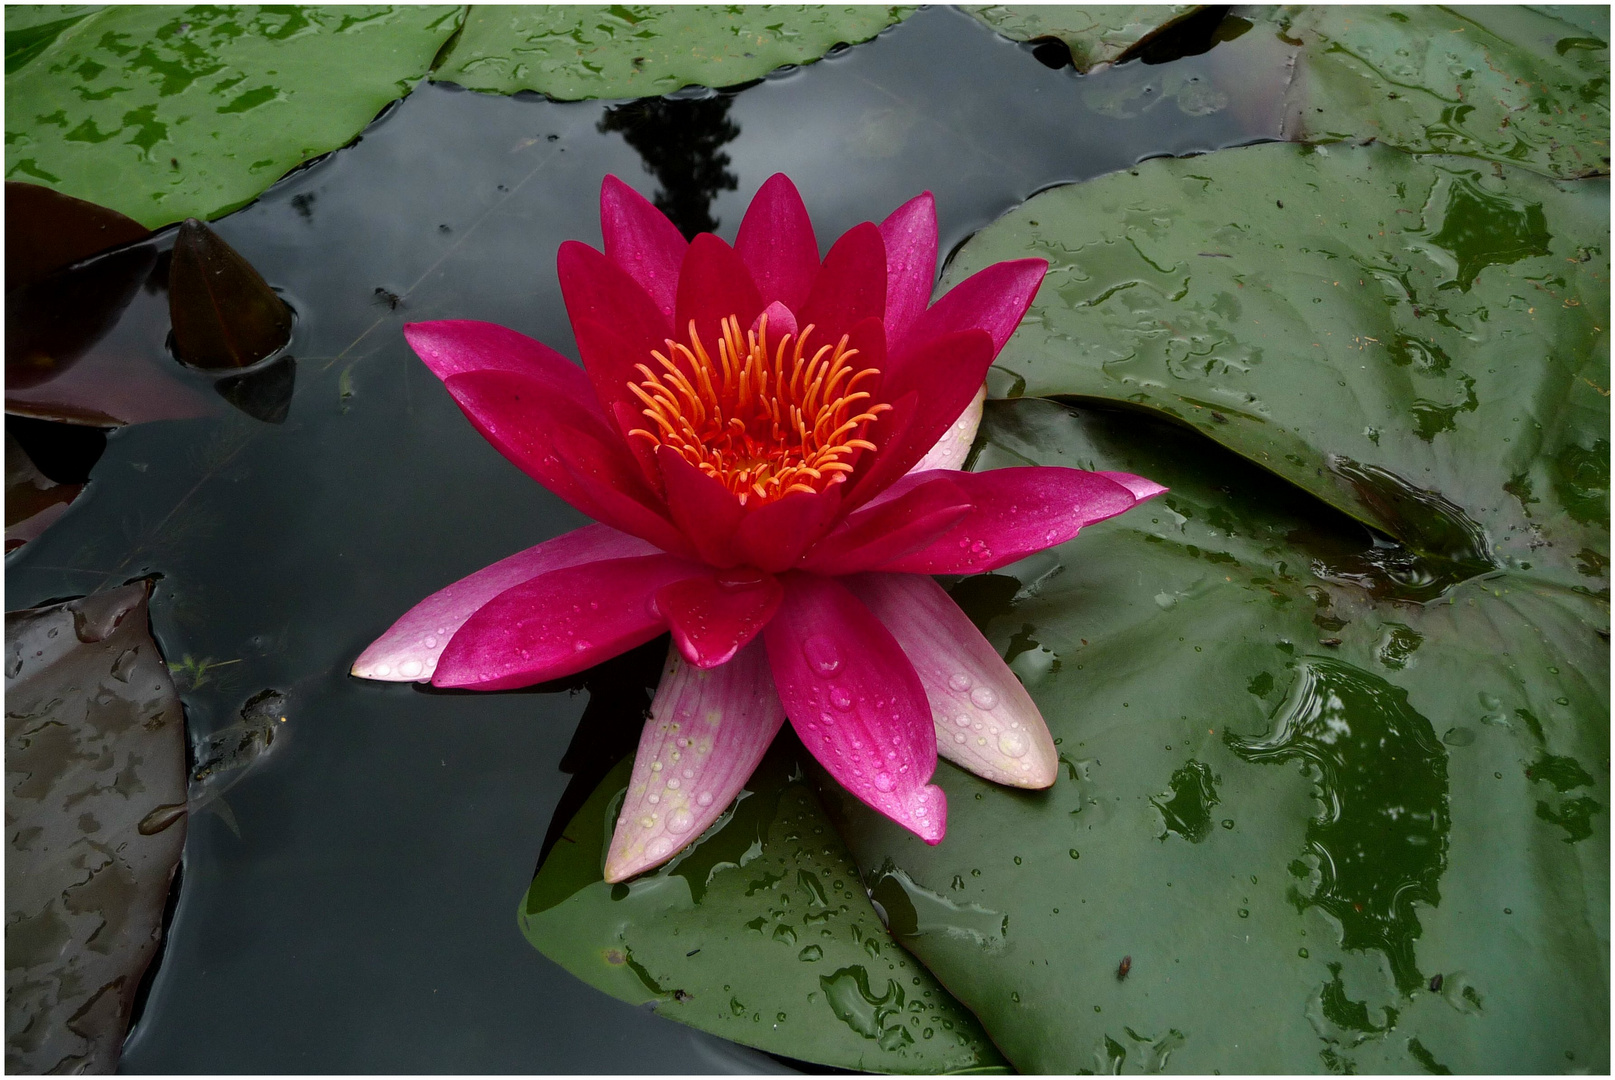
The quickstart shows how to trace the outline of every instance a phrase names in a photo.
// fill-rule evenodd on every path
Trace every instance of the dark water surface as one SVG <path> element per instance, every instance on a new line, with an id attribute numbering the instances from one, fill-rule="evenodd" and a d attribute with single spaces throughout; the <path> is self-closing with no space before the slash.
<path id="1" fill-rule="evenodd" d="M 771 1072 L 790 1066 L 624 1005 L 581 984 L 523 942 L 514 915 L 569 777 L 561 767 L 589 693 L 447 694 L 349 679 L 350 661 L 397 616 L 430 592 L 497 559 L 586 522 L 511 466 L 477 435 L 401 337 L 405 321 L 454 317 L 498 321 L 571 353 L 573 345 L 554 271 L 555 249 L 568 238 L 597 244 L 600 177 L 614 172 L 650 195 L 661 184 L 679 224 L 732 236 L 751 193 L 776 170 L 792 175 L 813 215 L 821 244 L 929 187 L 937 195 L 944 252 L 1038 189 L 1127 167 L 1142 157 L 1202 151 L 1277 135 L 1266 73 L 1241 70 L 1238 41 L 1165 65 L 1130 64 L 1087 78 L 1043 66 L 1030 52 L 950 9 L 925 9 L 871 43 L 734 92 L 620 106 L 498 97 L 424 84 L 348 148 L 295 175 L 215 228 L 297 307 L 295 394 L 286 423 L 272 427 L 239 413 L 131 426 L 112 435 L 87 490 L 60 523 L 7 561 L 8 608 L 94 591 L 146 574 L 160 575 L 151 608 L 155 632 L 169 662 L 193 661 L 180 680 L 193 742 L 235 721 L 245 701 L 269 687 L 288 695 L 287 721 L 268 758 L 191 823 L 178 902 L 159 970 L 122 1062 L 126 1072 Z"/>

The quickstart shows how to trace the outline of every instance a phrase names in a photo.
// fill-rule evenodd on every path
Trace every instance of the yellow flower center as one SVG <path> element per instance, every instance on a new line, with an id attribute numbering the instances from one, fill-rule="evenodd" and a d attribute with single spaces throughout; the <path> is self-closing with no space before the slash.
<path id="1" fill-rule="evenodd" d="M 879 377 L 879 370 L 850 363 L 858 354 L 844 335 L 837 344 L 821 346 L 809 356 L 806 343 L 815 328 L 810 324 L 797 335 L 785 334 L 770 348 L 765 314 L 757 328 L 742 335 L 735 315 L 722 320 L 716 360 L 706 350 L 691 321 L 688 346 L 668 339 L 666 352 L 652 351 L 656 366 L 636 364 L 644 380 L 627 384 L 655 429 L 635 429 L 629 434 L 672 449 L 737 495 L 740 501 L 770 502 L 794 491 L 818 492 L 845 480 L 857 451 L 876 449 L 862 434 L 891 405 L 867 403 L 872 395 L 859 387 Z"/>

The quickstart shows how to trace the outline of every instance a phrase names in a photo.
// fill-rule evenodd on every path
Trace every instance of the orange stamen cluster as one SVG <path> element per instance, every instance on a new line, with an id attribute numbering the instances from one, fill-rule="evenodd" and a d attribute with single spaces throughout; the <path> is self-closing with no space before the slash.
<path id="1" fill-rule="evenodd" d="M 769 502 L 795 491 L 816 492 L 845 480 L 857 451 L 876 449 L 862 434 L 891 405 L 867 403 L 872 395 L 860 387 L 879 377 L 878 369 L 852 365 L 859 350 L 849 347 L 846 336 L 807 355 L 805 345 L 814 328 L 810 323 L 797 337 L 786 333 L 770 349 L 766 315 L 742 337 L 737 316 L 722 320 L 716 360 L 707 352 L 692 321 L 689 325 L 689 345 L 667 340 L 667 353 L 652 351 L 660 371 L 644 363 L 636 365 L 645 379 L 628 385 L 655 429 L 633 429 L 629 434 L 672 449 L 737 495 L 741 503 Z"/>

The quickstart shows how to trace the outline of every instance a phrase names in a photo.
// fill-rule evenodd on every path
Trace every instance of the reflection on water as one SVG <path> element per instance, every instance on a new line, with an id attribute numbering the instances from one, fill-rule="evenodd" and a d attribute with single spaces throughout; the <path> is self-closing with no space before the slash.
<path id="1" fill-rule="evenodd" d="M 639 100 L 609 108 L 596 126 L 602 134 L 616 132 L 643 158 L 645 169 L 655 176 L 660 186 L 653 198 L 654 204 L 676 224 L 688 240 L 701 232 L 716 232 L 720 223 L 710 213 L 711 204 L 720 191 L 736 191 L 739 178 L 727 169 L 732 160 L 721 148 L 739 135 L 741 130 L 728 116 L 732 98 L 714 95 L 699 98 L 668 97 Z"/>

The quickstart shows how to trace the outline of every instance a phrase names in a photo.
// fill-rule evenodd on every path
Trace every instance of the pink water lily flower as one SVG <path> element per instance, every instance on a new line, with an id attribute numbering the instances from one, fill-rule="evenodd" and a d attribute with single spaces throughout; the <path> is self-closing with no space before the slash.
<path id="1" fill-rule="evenodd" d="M 738 794 L 786 719 L 830 775 L 861 800 L 934 845 L 945 835 L 944 792 L 931 782 L 939 754 L 988 780 L 1046 788 L 1056 778 L 1056 748 L 1035 705 L 1005 663 L 930 575 L 987 572 L 1048 547 L 1165 489 L 1138 476 L 1043 467 L 959 472 L 980 416 L 984 374 L 1030 304 L 1047 266 L 1037 259 L 988 266 L 930 305 L 937 255 L 935 204 L 926 192 L 881 222 L 855 225 L 822 257 L 806 209 L 792 182 L 777 174 L 754 197 L 732 246 L 710 233 L 687 242 L 666 217 L 619 179 L 606 177 L 601 196 L 604 253 L 574 241 L 559 249 L 559 279 L 583 366 L 499 325 L 468 321 L 412 323 L 404 334 L 479 431 L 521 470 L 598 522 L 504 559 L 426 598 L 363 652 L 351 670 L 359 677 L 491 690 L 521 687 L 575 673 L 671 630 L 673 645 L 646 724 L 607 861 L 606 880 L 617 882 L 668 860 L 712 824 Z"/>

